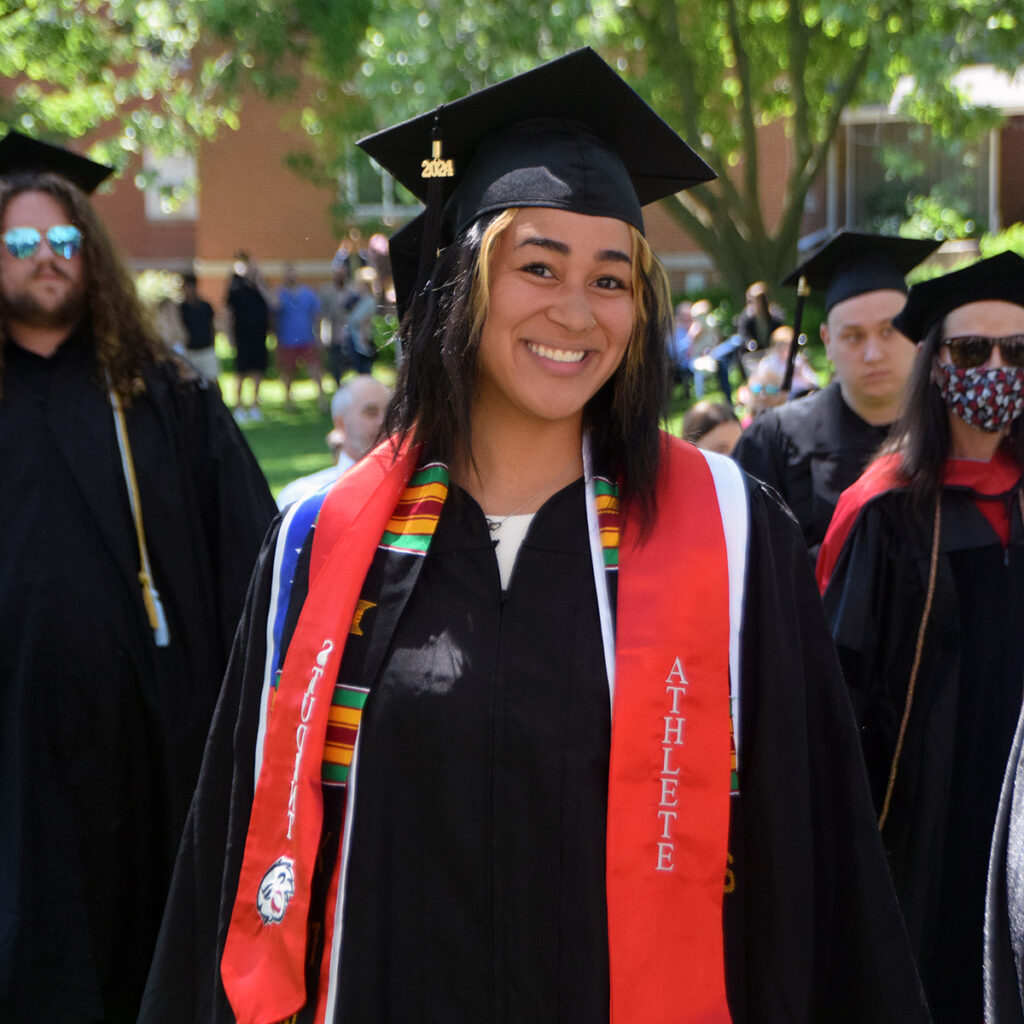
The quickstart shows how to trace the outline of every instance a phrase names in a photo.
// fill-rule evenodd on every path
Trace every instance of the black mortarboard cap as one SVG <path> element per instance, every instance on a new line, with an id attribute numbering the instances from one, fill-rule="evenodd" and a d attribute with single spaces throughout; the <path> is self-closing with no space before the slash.
<path id="1" fill-rule="evenodd" d="M 1024 258 L 1015 253 L 1007 251 L 952 272 L 914 285 L 910 290 L 905 307 L 893 321 L 898 330 L 915 342 L 922 340 L 932 326 L 940 321 L 951 311 L 969 303 L 987 300 L 1001 300 L 1024 307 Z"/>
<path id="2" fill-rule="evenodd" d="M 113 172 L 113 168 L 96 162 L 66 148 L 39 141 L 11 129 L 0 142 L 0 177 L 21 173 L 48 172 L 57 174 L 69 180 L 85 193 L 91 193 Z"/>
<path id="3" fill-rule="evenodd" d="M 824 291 L 826 312 L 842 301 L 875 290 L 896 290 L 906 294 L 905 275 L 935 250 L 942 243 L 928 239 L 922 240 L 862 233 L 842 230 L 820 246 L 798 267 L 783 280 L 782 284 L 796 286 L 802 276 L 813 290 Z"/>
<path id="4" fill-rule="evenodd" d="M 620 219 L 643 231 L 641 206 L 714 178 L 713 172 L 619 75 L 591 49 L 584 48 L 359 141 L 359 146 L 427 205 L 427 212 L 401 232 L 391 256 L 400 307 L 409 294 L 402 284 L 417 276 L 409 256 L 421 253 L 412 240 L 419 234 L 422 248 L 440 250 L 481 215 L 516 206 L 540 206 Z"/>

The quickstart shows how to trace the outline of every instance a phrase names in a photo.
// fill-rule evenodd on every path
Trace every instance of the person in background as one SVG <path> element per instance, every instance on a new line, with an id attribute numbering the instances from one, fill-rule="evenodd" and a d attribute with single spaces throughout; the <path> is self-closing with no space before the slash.
<path id="1" fill-rule="evenodd" d="M 717 347 L 721 340 L 717 318 L 710 300 L 701 299 L 692 303 L 690 310 L 690 326 L 688 334 L 688 347 L 690 364 L 694 380 L 694 394 L 699 400 L 705 393 L 704 373 L 715 372 L 717 365 L 710 353 Z"/>
<path id="2" fill-rule="evenodd" d="M 793 328 L 785 324 L 772 332 L 770 347 L 757 364 L 771 369 L 778 375 L 780 381 L 784 381 L 793 334 Z M 795 357 L 794 369 L 788 400 L 808 395 L 820 389 L 820 382 L 816 373 L 802 350 Z"/>
<path id="3" fill-rule="evenodd" d="M 732 393 L 729 373 L 731 365 L 735 362 L 741 375 L 745 380 L 746 375 L 740 356 L 745 352 L 752 352 L 766 348 L 772 331 L 784 323 L 784 312 L 770 301 L 766 284 L 762 282 L 756 282 L 747 288 L 745 306 L 737 318 L 735 332 L 715 347 L 710 353 L 716 364 L 716 373 L 720 389 L 728 402 L 732 403 Z"/>
<path id="4" fill-rule="evenodd" d="M 1004 774 L 1012 786 L 1020 764 L 1007 762 L 1021 705 L 1024 666 L 1024 258 L 1005 253 L 912 287 L 894 327 L 918 345 L 918 359 L 907 387 L 905 408 L 882 454 L 841 498 L 819 556 L 818 577 L 858 722 L 879 825 L 910 938 L 935 1022 L 993 1021 L 983 1007 L 983 927 L 989 890 L 992 963 L 1011 987 L 1019 1021 L 1021 932 L 1009 926 L 1020 914 L 1007 915 L 1005 894 L 1021 868 L 1019 820 L 996 841 L 989 877 L 990 852 Z"/>
<path id="5" fill-rule="evenodd" d="M 813 289 L 825 291 L 826 322 L 821 326 L 821 337 L 836 374 L 831 384 L 818 393 L 785 404 L 758 417 L 744 433 L 734 454 L 741 467 L 777 490 L 802 526 L 807 547 L 815 557 L 840 493 L 855 481 L 885 438 L 900 409 L 904 386 L 915 358 L 915 348 L 893 326 L 893 318 L 901 311 L 906 297 L 905 275 L 937 247 L 937 241 L 894 238 L 843 231 L 827 241 L 785 280 L 793 285 L 803 275 Z"/>
<path id="6" fill-rule="evenodd" d="M 773 332 L 785 324 L 785 311 L 771 300 L 767 285 L 761 280 L 750 285 L 746 291 L 744 307 L 736 319 L 736 333 L 741 340 L 743 350 L 751 352 L 768 349 Z"/>
<path id="7" fill-rule="evenodd" d="M 703 449 L 730 456 L 742 432 L 743 428 L 732 406 L 728 403 L 703 400 L 694 404 L 684 415 L 682 427 L 683 439 L 692 443 Z"/>
<path id="8" fill-rule="evenodd" d="M 4 705 L 0 720 L 0 853 L 6 876 L 0 899 L 0 1021 L 30 1024 L 78 1021 L 135 1024 L 180 835 L 252 567 L 275 508 L 262 474 L 215 389 L 165 347 L 142 307 L 131 276 L 86 196 L 111 170 L 65 150 L 10 132 L 0 143 L 0 618 L 0 670 Z"/>
<path id="9" fill-rule="evenodd" d="M 359 297 L 351 284 L 350 255 L 348 248 L 344 245 L 339 247 L 331 261 L 332 279 L 321 288 L 319 297 L 321 309 L 320 340 L 324 349 L 327 372 L 339 387 L 346 372 L 353 367 L 348 328 L 349 316 Z"/>
<path id="10" fill-rule="evenodd" d="M 283 284 L 278 290 L 274 307 L 277 342 L 276 356 L 278 369 L 285 393 L 285 410 L 293 409 L 291 392 L 299 365 L 303 365 L 317 389 L 317 401 L 321 411 L 326 411 L 326 401 L 324 397 L 322 383 L 321 353 L 317 329 L 321 313 L 320 302 L 312 288 L 299 281 L 294 267 L 288 264 L 284 270 Z"/>
<path id="11" fill-rule="evenodd" d="M 378 438 L 390 392 L 388 388 L 369 375 L 356 375 L 345 380 L 332 397 L 331 408 L 333 428 L 328 437 L 335 460 L 332 466 L 292 481 L 281 490 L 277 498 L 278 507 L 283 510 L 294 502 L 331 484 L 367 453 Z"/>
<path id="12" fill-rule="evenodd" d="M 786 400 L 786 395 L 782 391 L 783 374 L 778 371 L 773 362 L 767 362 L 763 357 L 750 376 L 746 386 L 748 418 L 745 427 L 769 410 L 781 406 Z"/>
<path id="13" fill-rule="evenodd" d="M 351 1021 L 646 1021 L 922 1022 L 926 1016 L 871 812 L 853 721 L 798 529 L 778 502 L 729 460 L 660 433 L 672 308 L 666 275 L 644 238 L 641 206 L 708 178 L 710 170 L 592 49 L 578 51 L 363 141 L 363 148 L 428 207 L 405 231 L 420 232 L 421 274 L 396 271 L 406 354 L 382 444 L 323 493 L 292 505 L 268 539 L 221 701 L 140 1021 L 252 1022 L 292 1017 Z M 448 174 L 455 180 L 421 179 L 422 167 Z"/>
<path id="14" fill-rule="evenodd" d="M 186 332 L 185 356 L 198 372 L 212 382 L 217 382 L 219 373 L 219 364 L 215 349 L 215 319 L 213 306 L 199 296 L 197 276 L 191 270 L 182 276 L 183 298 L 177 309 Z"/>
<path id="15" fill-rule="evenodd" d="M 673 328 L 668 340 L 669 361 L 672 384 L 682 385 L 684 396 L 688 396 L 694 375 L 690 362 L 691 341 L 690 330 L 692 323 L 692 302 L 682 300 L 676 307 Z"/>
<path id="16" fill-rule="evenodd" d="M 369 266 L 364 266 L 357 271 L 355 279 L 355 290 L 357 298 L 350 310 L 348 324 L 350 358 L 358 374 L 369 374 L 376 356 L 376 349 L 373 337 L 374 319 L 378 311 L 378 299 L 376 291 L 379 285 L 379 281 L 376 270 Z"/>
<path id="17" fill-rule="evenodd" d="M 270 313 L 274 300 L 258 269 L 245 252 L 237 252 L 225 300 L 228 336 L 234 350 L 237 385 L 234 407 L 235 418 L 238 422 L 262 420 L 262 413 L 259 406 L 259 393 L 268 365 L 267 335 L 270 325 Z M 250 384 L 250 402 L 245 403 L 245 382 Z"/>

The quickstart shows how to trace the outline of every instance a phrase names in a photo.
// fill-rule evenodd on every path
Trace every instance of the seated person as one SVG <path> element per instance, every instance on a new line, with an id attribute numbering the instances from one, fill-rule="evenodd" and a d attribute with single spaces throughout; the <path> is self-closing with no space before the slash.
<path id="1" fill-rule="evenodd" d="M 694 404 L 684 415 L 682 430 L 683 439 L 692 443 L 702 449 L 730 455 L 742 432 L 743 428 L 731 405 L 727 403 L 704 400 Z"/>

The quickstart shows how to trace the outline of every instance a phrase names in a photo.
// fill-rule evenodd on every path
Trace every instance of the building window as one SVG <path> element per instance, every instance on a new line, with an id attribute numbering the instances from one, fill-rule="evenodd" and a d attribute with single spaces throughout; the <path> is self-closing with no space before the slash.
<path id="1" fill-rule="evenodd" d="M 406 221 L 420 211 L 421 205 L 415 197 L 399 184 L 374 161 L 357 150 L 350 158 L 342 181 L 343 199 L 357 218 L 390 221 Z"/>
<path id="2" fill-rule="evenodd" d="M 147 149 L 143 153 L 145 212 L 148 220 L 157 222 L 196 221 L 198 214 L 196 161 L 192 155 L 159 156 Z"/>
<path id="3" fill-rule="evenodd" d="M 990 139 L 986 134 L 973 142 L 939 146 L 932 140 L 930 131 L 926 126 L 891 120 L 847 124 L 846 134 L 847 170 L 847 221 L 853 226 L 893 234 L 910 215 L 914 198 L 931 196 L 981 231 L 987 228 L 991 210 Z"/>

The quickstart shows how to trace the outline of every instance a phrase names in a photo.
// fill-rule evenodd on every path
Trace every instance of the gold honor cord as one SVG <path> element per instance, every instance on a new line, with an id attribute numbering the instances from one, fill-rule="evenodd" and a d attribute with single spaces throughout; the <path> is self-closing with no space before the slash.
<path id="1" fill-rule="evenodd" d="M 142 596 L 148 619 L 154 634 L 154 642 L 157 647 L 168 647 L 170 642 L 169 630 L 163 606 L 158 592 L 153 583 L 142 517 L 140 498 L 124 413 L 119 396 L 113 388 L 108 373 L 107 380 L 114 417 L 115 430 L 138 544 L 140 563 L 138 576 L 142 589 Z"/>

